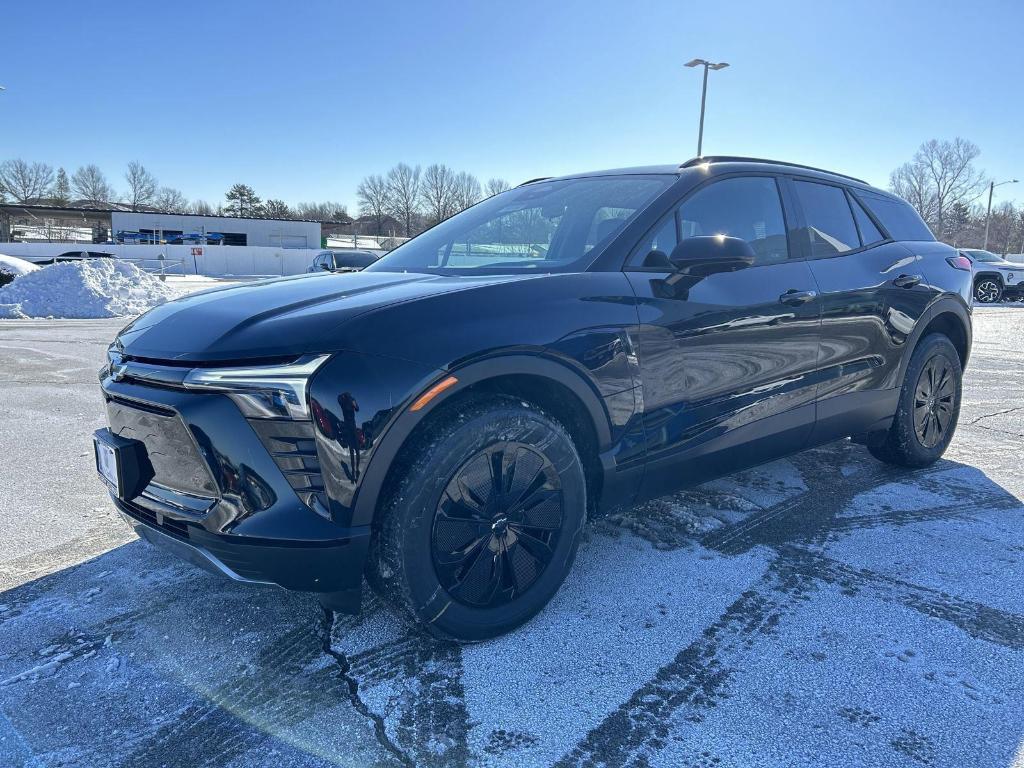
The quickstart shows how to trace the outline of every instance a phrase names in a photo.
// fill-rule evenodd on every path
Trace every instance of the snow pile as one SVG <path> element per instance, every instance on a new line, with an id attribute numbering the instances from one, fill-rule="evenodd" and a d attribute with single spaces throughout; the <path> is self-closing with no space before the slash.
<path id="1" fill-rule="evenodd" d="M 69 318 L 100 318 L 139 314 L 174 297 L 176 293 L 163 283 L 130 263 L 112 259 L 96 259 L 54 264 L 21 276 L 8 285 L 0 288 L 0 318 L 52 317 Z"/>
<path id="2" fill-rule="evenodd" d="M 22 259 L 2 254 L 0 254 L 0 272 L 16 277 L 30 273 L 39 269 L 39 267 L 32 263 Z"/>

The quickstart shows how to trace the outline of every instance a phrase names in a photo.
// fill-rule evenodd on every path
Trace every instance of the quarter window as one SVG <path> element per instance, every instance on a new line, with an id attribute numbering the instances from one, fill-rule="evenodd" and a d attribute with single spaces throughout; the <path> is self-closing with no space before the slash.
<path id="1" fill-rule="evenodd" d="M 851 199 L 851 204 L 859 231 L 862 245 L 867 246 L 880 242 L 885 239 L 874 223 L 865 211 L 860 203 L 854 199 Z"/>
<path id="2" fill-rule="evenodd" d="M 845 192 L 839 187 L 797 180 L 794 185 L 799 202 L 804 214 L 806 225 L 805 232 L 811 257 L 826 257 L 847 252 L 861 246 L 853 217 Z"/>

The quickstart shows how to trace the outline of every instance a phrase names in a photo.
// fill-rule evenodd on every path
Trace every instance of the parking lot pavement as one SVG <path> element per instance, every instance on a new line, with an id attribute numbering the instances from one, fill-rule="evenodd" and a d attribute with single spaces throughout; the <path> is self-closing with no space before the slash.
<path id="1" fill-rule="evenodd" d="M 340 765 L 903 766 L 1024 766 L 1024 479 L 1019 455 L 1024 429 L 1024 307 L 979 308 L 959 430 L 946 458 L 927 470 L 908 472 L 878 464 L 860 447 L 843 441 L 679 493 L 592 524 L 571 576 L 550 606 L 525 628 L 497 640 L 464 648 L 438 642 L 413 631 L 370 598 L 361 617 L 326 616 L 309 597 L 223 582 L 133 540 L 114 519 L 88 455 L 88 434 L 103 421 L 93 372 L 118 323 L 0 322 L 0 370 L 16 372 L 0 397 L 0 536 L 0 765 Z"/>

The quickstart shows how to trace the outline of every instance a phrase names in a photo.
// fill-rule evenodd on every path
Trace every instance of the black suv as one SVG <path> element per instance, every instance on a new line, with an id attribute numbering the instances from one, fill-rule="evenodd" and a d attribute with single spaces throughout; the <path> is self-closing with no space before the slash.
<path id="1" fill-rule="evenodd" d="M 859 180 L 798 165 L 745 158 L 709 157 L 671 166 L 607 171 L 530 182 L 491 198 L 412 239 L 360 273 L 283 278 L 194 295 L 156 307 L 119 333 L 100 376 L 111 428 L 96 433 L 96 459 L 117 507 L 144 537 L 231 578 L 315 592 L 333 610 L 358 610 L 363 574 L 381 596 L 440 636 L 475 641 L 511 630 L 538 612 L 557 591 L 572 564 L 586 517 L 849 435 L 883 461 L 909 467 L 927 466 L 945 451 L 958 421 L 962 373 L 971 347 L 971 263 L 936 240 L 910 205 Z"/>

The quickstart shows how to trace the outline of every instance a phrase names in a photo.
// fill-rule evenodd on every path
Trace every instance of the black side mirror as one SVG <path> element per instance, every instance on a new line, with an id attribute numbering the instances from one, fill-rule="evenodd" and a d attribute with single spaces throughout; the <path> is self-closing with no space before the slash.
<path id="1" fill-rule="evenodd" d="M 322 262 L 319 266 L 322 271 L 331 271 L 331 265 L 327 262 Z"/>
<path id="2" fill-rule="evenodd" d="M 732 272 L 752 266 L 756 260 L 756 255 L 749 243 L 743 239 L 719 235 L 686 238 L 673 249 L 669 259 L 675 269 L 690 275 L 701 276 L 724 272 Z"/>

